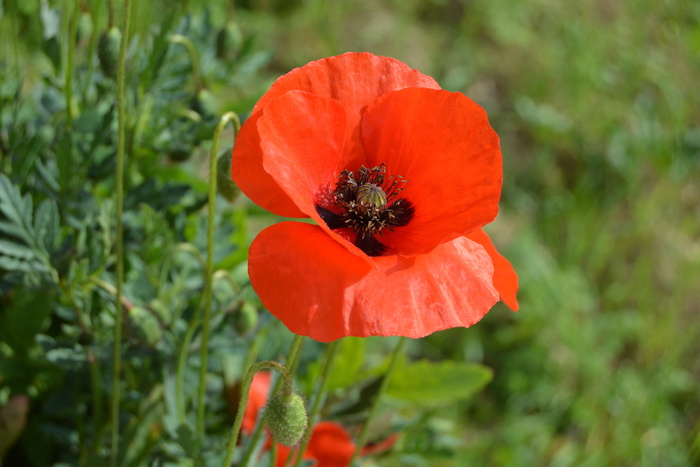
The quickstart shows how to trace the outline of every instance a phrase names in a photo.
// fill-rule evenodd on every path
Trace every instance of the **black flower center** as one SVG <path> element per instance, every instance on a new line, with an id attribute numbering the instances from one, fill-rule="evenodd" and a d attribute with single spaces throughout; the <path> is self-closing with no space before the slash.
<path id="1" fill-rule="evenodd" d="M 334 189 L 328 206 L 316 205 L 317 212 L 331 229 L 351 229 L 354 233 L 354 244 L 369 256 L 380 256 L 388 248 L 376 238 L 385 228 L 391 231 L 395 228 L 407 225 L 413 217 L 415 210 L 411 202 L 399 195 L 407 181 L 400 176 L 387 177 L 385 164 L 369 169 L 363 166 L 355 172 L 345 170 L 341 173 Z"/>

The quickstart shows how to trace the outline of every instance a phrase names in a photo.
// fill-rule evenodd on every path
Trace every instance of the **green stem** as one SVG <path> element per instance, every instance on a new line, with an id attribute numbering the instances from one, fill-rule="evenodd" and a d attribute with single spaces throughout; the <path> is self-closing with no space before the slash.
<path id="1" fill-rule="evenodd" d="M 15 76 L 18 80 L 22 78 L 20 71 L 19 57 L 18 44 L 20 36 L 17 31 L 17 24 L 19 21 L 17 9 L 15 2 L 9 2 L 9 8 L 8 6 L 9 13 L 10 23 L 12 30 L 13 57 L 14 61 Z"/>
<path id="2" fill-rule="evenodd" d="M 242 384 L 242 392 L 236 415 L 228 443 L 227 453 L 223 465 L 225 467 L 230 467 L 243 420 L 251 384 L 256 373 L 261 370 L 266 369 L 273 369 L 279 372 L 283 381 L 283 391 L 285 395 L 292 395 L 292 376 L 287 367 L 280 363 L 272 361 L 262 361 L 251 365 L 244 378 Z"/>
<path id="3" fill-rule="evenodd" d="M 114 0 L 107 0 L 108 10 L 108 29 L 110 29 L 114 26 L 115 20 L 115 15 Z"/>
<path id="4" fill-rule="evenodd" d="M 87 48 L 86 58 L 87 64 L 87 69 L 86 76 L 83 87 L 83 92 L 84 100 L 86 100 L 92 81 L 92 77 L 94 72 L 95 64 L 94 55 L 95 57 L 95 49 L 99 36 L 99 29 L 98 27 L 102 2 L 100 1 L 96 1 L 94 7 L 89 12 L 94 26 Z"/>
<path id="5" fill-rule="evenodd" d="M 64 70 L 65 74 L 65 81 L 64 85 L 66 102 L 66 119 L 69 132 L 72 132 L 72 128 L 73 114 L 72 110 L 73 90 L 73 66 L 75 51 L 77 24 L 79 20 L 80 9 L 79 0 L 74 0 L 74 4 L 72 14 L 69 18 L 67 50 L 67 65 Z"/>
<path id="6" fill-rule="evenodd" d="M 402 349 L 406 340 L 405 336 L 401 336 L 397 345 L 393 352 L 389 366 L 374 400 L 369 412 L 368 417 L 360 433 L 352 459 L 348 465 L 352 466 L 359 455 L 366 442 L 366 441 L 371 423 L 377 412 L 380 400 L 387 388 Z"/>
<path id="7" fill-rule="evenodd" d="M 233 122 L 236 134 L 241 125 L 238 116 L 232 112 L 226 112 L 221 118 L 216 128 L 210 154 L 210 166 L 208 204 L 207 254 L 205 272 L 204 305 L 202 320 L 201 355 L 197 412 L 197 433 L 200 441 L 204 440 L 205 424 L 205 402 L 206 378 L 208 359 L 208 346 L 210 330 L 212 288 L 214 268 L 213 260 L 214 254 L 214 229 L 215 225 L 216 189 L 217 180 L 216 175 L 217 156 L 220 136 L 224 128 L 229 122 Z"/>
<path id="8" fill-rule="evenodd" d="M 290 347 L 289 356 L 286 363 L 291 375 L 294 375 L 298 366 L 305 336 L 295 335 L 294 339 Z M 257 445 L 263 430 L 263 424 L 259 422 L 256 426 L 251 438 L 248 449 L 247 449 L 241 462 L 241 467 L 247 467 L 250 461 L 255 454 Z M 278 379 L 275 387 L 272 392 L 272 394 L 276 394 L 279 390 L 282 381 Z"/>
<path id="9" fill-rule="evenodd" d="M 199 324 L 199 306 L 194 316 L 189 324 L 182 342 L 178 356 L 176 374 L 175 388 L 175 393 L 177 417 L 179 424 L 184 423 L 185 417 L 184 377 L 184 373 L 190 344 L 195 331 Z"/>
<path id="10" fill-rule="evenodd" d="M 263 424 L 258 422 L 250 439 L 249 446 L 245 453 L 241 462 L 241 467 L 247 467 L 250 461 L 253 457 L 256 452 L 256 447 L 259 441 L 263 431 Z"/>
<path id="11" fill-rule="evenodd" d="M 291 345 L 290 350 L 288 361 L 289 368 L 291 374 L 295 375 L 298 366 L 305 336 L 295 335 L 294 339 Z"/>
<path id="12" fill-rule="evenodd" d="M 116 306 L 113 359 L 113 371 L 111 407 L 112 426 L 111 439 L 111 466 L 116 467 L 118 463 L 119 447 L 119 420 L 121 360 L 122 320 L 122 301 L 121 301 L 124 277 L 124 246 L 123 223 L 124 177 L 125 143 L 126 130 L 125 85 L 126 71 L 125 67 L 126 53 L 130 29 L 131 9 L 131 0 L 125 0 L 124 4 L 122 36 L 120 47 L 117 77 L 118 135 L 116 169 L 116 276 Z"/>
<path id="13" fill-rule="evenodd" d="M 187 50 L 190 58 L 192 69 L 193 77 L 195 84 L 195 92 L 198 92 L 206 86 L 200 74 L 199 62 L 197 52 L 195 47 L 191 40 L 185 36 L 179 34 L 175 34 L 168 37 L 169 42 L 183 45 Z M 240 128 L 240 122 L 238 126 Z"/>
<path id="14" fill-rule="evenodd" d="M 328 378 L 332 364 L 339 342 L 337 340 L 330 343 L 326 348 L 326 352 L 319 377 L 318 388 L 314 397 L 314 401 L 309 416 L 309 421 L 306 432 L 301 443 L 296 451 L 296 461 L 293 463 L 295 467 L 299 466 L 301 462 L 311 436 L 312 429 L 316 422 L 316 417 L 318 413 L 327 388 Z M 290 455 L 287 462 L 294 456 Z"/>
<path id="15" fill-rule="evenodd" d="M 270 453 L 270 464 L 269 462 L 270 467 L 275 467 L 277 464 L 278 448 L 277 443 L 273 440 L 271 444 Z"/>
<path id="16" fill-rule="evenodd" d="M 102 426 L 103 412 L 103 407 L 102 392 L 100 384 L 102 378 L 101 373 L 101 366 L 99 360 L 95 355 L 91 348 L 87 354 L 90 373 L 92 398 L 92 404 L 94 423 L 93 429 L 95 433 Z M 94 437 L 93 444 L 93 449 L 98 443 L 98 439 Z"/>

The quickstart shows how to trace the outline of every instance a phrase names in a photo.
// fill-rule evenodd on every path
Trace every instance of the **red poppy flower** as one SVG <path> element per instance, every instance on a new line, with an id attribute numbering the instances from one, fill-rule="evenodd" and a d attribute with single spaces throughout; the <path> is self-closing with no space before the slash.
<path id="1" fill-rule="evenodd" d="M 302 458 L 316 460 L 314 467 L 345 467 L 349 466 L 355 447 L 351 437 L 342 426 L 334 422 L 322 421 L 314 426 L 308 445 Z M 380 443 L 362 448 L 361 455 L 368 455 L 387 450 L 395 443 L 397 437 L 395 433 Z M 293 449 L 278 444 L 277 467 L 283 467 Z"/>
<path id="2" fill-rule="evenodd" d="M 249 278 L 264 305 L 293 332 L 327 342 L 344 336 L 399 335 L 417 338 L 445 328 L 474 325 L 500 297 L 516 310 L 517 276 L 507 260 L 498 254 L 481 227 L 496 218 L 503 174 L 499 142 L 482 108 L 462 94 L 444 91 L 430 78 L 394 59 L 363 53 L 349 53 L 307 64 L 279 78 L 256 105 L 240 132 L 233 154 L 232 177 L 252 201 L 280 216 L 312 219 L 317 225 L 287 221 L 267 228 L 252 243 L 249 255 Z"/>

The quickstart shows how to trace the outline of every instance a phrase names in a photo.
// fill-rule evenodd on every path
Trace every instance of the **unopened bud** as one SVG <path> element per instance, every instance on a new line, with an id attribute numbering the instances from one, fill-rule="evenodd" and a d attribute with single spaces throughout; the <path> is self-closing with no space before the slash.
<path id="1" fill-rule="evenodd" d="M 217 160 L 217 188 L 219 193 L 230 202 L 232 202 L 236 199 L 240 192 L 240 190 L 232 179 L 231 174 L 232 155 L 230 150 L 222 153 Z"/>
<path id="2" fill-rule="evenodd" d="M 237 24 L 233 22 L 230 22 L 223 27 L 218 33 L 216 37 L 216 56 L 221 59 L 230 58 L 236 54 L 241 48 L 243 41 L 243 36 Z"/>
<path id="3" fill-rule="evenodd" d="M 97 52 L 101 69 L 105 75 L 111 78 L 115 78 L 117 74 L 117 63 L 118 61 L 122 35 L 120 30 L 116 27 L 113 27 L 100 35 L 97 47 Z"/>
<path id="4" fill-rule="evenodd" d="M 193 110 L 200 114 L 204 118 L 206 119 L 214 117 L 218 112 L 218 104 L 217 99 L 207 88 L 202 88 L 197 93 L 192 100 L 191 106 Z"/>
<path id="5" fill-rule="evenodd" d="M 308 422 L 306 410 L 302 398 L 297 394 L 292 393 L 291 395 L 287 395 L 281 394 L 276 396 L 269 401 L 265 410 L 264 420 L 268 427 L 272 436 L 275 441 L 286 446 L 292 446 L 296 444 L 300 441 L 306 430 Z"/>
<path id="6" fill-rule="evenodd" d="M 232 319 L 235 330 L 241 335 L 245 335 L 252 331 L 257 326 L 258 320 L 258 313 L 255 306 L 248 302 L 245 302 L 233 312 Z"/>

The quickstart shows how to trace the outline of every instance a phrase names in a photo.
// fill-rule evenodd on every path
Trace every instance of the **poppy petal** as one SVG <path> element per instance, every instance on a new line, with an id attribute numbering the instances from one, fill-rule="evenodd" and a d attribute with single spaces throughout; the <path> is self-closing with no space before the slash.
<path id="1" fill-rule="evenodd" d="M 304 215 L 311 218 L 327 232 L 329 236 L 366 262 L 371 262 L 366 254 L 348 240 L 329 228 L 318 212 L 316 206 L 329 204 L 327 200 L 320 200 L 332 191 L 338 175 L 344 166 L 343 153 L 345 123 L 345 115 L 342 106 L 335 100 L 300 91 L 290 91 L 268 105 L 257 123 L 258 131 L 262 139 L 261 150 L 264 170 L 275 180 L 284 193 L 285 197 L 291 200 Z"/>
<path id="2" fill-rule="evenodd" d="M 494 267 L 493 283 L 500 295 L 501 300 L 513 311 L 518 311 L 519 305 L 517 298 L 518 282 L 518 277 L 510 262 L 498 252 L 488 236 L 482 229 L 478 229 L 468 234 L 468 238 L 482 245 L 492 259 Z"/>
<path id="3" fill-rule="evenodd" d="M 317 467 L 343 467 L 348 466 L 355 449 L 355 445 L 347 431 L 340 425 L 336 423 L 327 421 L 322 421 L 314 426 L 308 446 L 308 451 L 314 459 L 318 461 Z"/>
<path id="4" fill-rule="evenodd" d="M 335 241 L 319 226 L 294 222 L 284 222 L 264 229 L 251 245 L 249 256 L 249 273 L 251 282 L 266 308 L 296 334 L 308 336 L 319 341 L 328 342 L 345 336 L 396 335 L 419 338 L 439 330 L 455 327 L 467 327 L 479 321 L 498 299 L 498 294 L 492 283 L 493 270 L 492 261 L 482 246 L 464 237 L 439 245 L 428 254 L 410 257 L 384 256 L 373 258 L 374 268 Z"/>
<path id="5" fill-rule="evenodd" d="M 306 217 L 279 186 L 269 173 L 264 170 L 262 162 L 262 153 L 260 147 L 261 142 L 257 127 L 257 122 L 264 112 L 257 112 L 250 116 L 243 124 L 236 138 L 236 142 L 233 151 L 231 172 L 232 178 L 237 185 L 254 203 L 275 214 L 285 217 L 301 218 Z"/>
<path id="6" fill-rule="evenodd" d="M 374 55 L 369 53 L 350 53 L 322 59 L 293 70 L 279 78 L 258 102 L 253 111 L 259 111 L 287 92 L 293 90 L 300 90 L 339 101 L 345 109 L 347 121 L 347 143 L 345 148 L 346 156 L 351 161 L 347 167 L 357 168 L 364 163 L 359 124 L 362 112 L 367 105 L 380 96 L 392 91 L 410 87 L 419 87 L 441 89 L 434 79 L 411 68 L 396 59 Z"/>
<path id="7" fill-rule="evenodd" d="M 384 230 L 381 241 L 395 250 L 397 254 L 408 255 L 428 252 L 440 243 L 463 235 L 492 221 L 497 214 L 502 180 L 502 165 L 498 136 L 489 125 L 485 111 L 463 94 L 431 89 L 412 88 L 388 93 L 367 108 L 362 119 L 362 135 L 368 162 L 371 167 L 386 163 L 388 174 L 401 176 L 408 180 L 399 196 L 409 199 L 415 209 L 415 215 L 408 225 L 397 228 L 395 232 Z"/>
<path id="8" fill-rule="evenodd" d="M 324 186 L 324 192 L 332 191 L 339 172 L 338 166 L 342 164 L 342 159 L 345 131 L 345 112 L 341 105 L 335 100 L 300 91 L 290 91 L 266 106 L 263 115 L 257 120 L 257 128 L 260 136 L 263 167 L 301 211 L 309 217 L 317 216 L 316 211 L 317 198 Z"/>

